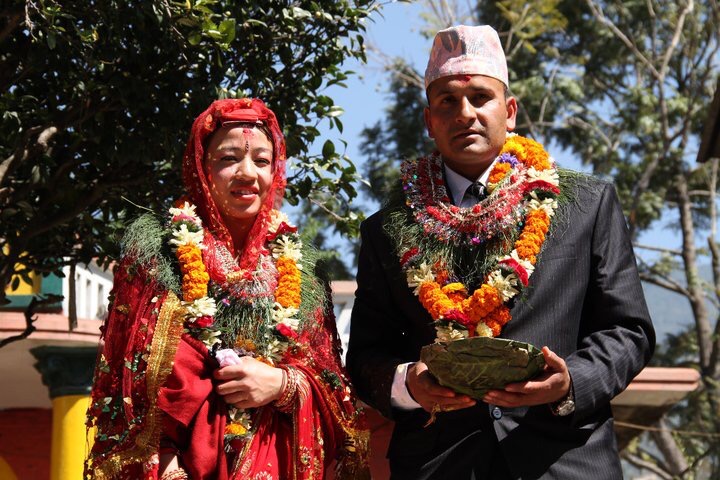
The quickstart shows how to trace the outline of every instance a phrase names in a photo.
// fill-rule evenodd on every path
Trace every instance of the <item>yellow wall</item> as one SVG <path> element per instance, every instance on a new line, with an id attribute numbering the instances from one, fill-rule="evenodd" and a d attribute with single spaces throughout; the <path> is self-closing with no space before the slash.
<path id="1" fill-rule="evenodd" d="M 34 272 L 29 274 L 32 281 L 31 285 L 27 283 L 21 279 L 18 288 L 14 290 L 11 290 L 12 280 L 8 285 L 5 290 L 7 294 L 14 295 L 33 295 L 37 294 L 41 292 L 42 278 L 41 276 L 34 273 Z"/>

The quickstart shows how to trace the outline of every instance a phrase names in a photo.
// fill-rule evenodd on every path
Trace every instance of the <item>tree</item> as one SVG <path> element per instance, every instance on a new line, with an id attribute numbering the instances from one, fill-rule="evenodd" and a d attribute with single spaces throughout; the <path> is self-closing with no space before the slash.
<path id="1" fill-rule="evenodd" d="M 677 425 L 678 429 L 720 434 L 720 397 L 719 382 L 720 326 L 707 309 L 707 301 L 717 305 L 720 300 L 720 255 L 716 238 L 717 159 L 704 166 L 695 163 L 698 141 L 717 82 L 720 42 L 720 10 L 716 2 L 703 3 L 690 0 L 659 5 L 654 2 L 602 2 L 585 0 L 586 12 L 573 27 L 579 39 L 581 30 L 585 37 L 574 46 L 583 73 L 578 78 L 583 93 L 568 108 L 557 134 L 562 143 L 576 152 L 598 172 L 612 175 L 626 210 L 629 226 L 636 240 L 640 233 L 658 224 L 664 214 L 674 211 L 680 220 L 679 229 L 680 244 L 677 249 L 660 249 L 661 255 L 654 259 L 646 254 L 659 251 L 655 246 L 635 245 L 643 280 L 683 295 L 691 306 L 694 323 L 692 334 L 696 346 L 691 363 L 701 372 L 703 387 L 691 400 L 686 411 L 663 420 L 660 425 Z M 707 437 L 671 435 L 665 431 L 651 435 L 663 457 L 654 461 L 651 452 L 639 448 L 624 457 L 640 466 L 649 460 L 663 478 L 698 475 L 704 471 L 715 479 L 720 473 L 720 449 L 717 442 L 707 442 Z M 714 277 L 711 285 L 705 285 L 698 268 L 705 260 L 714 266 Z M 679 281 L 670 274 L 678 268 L 684 277 Z M 686 354 L 673 361 L 687 361 Z M 701 240 L 708 249 L 697 248 Z"/>
<path id="2" fill-rule="evenodd" d="M 363 173 L 368 180 L 366 192 L 375 201 L 382 203 L 391 187 L 399 178 L 399 165 L 404 158 L 413 158 L 430 152 L 432 143 L 425 133 L 423 117 L 423 109 L 425 105 L 424 90 L 418 87 L 418 77 L 421 86 L 423 81 L 412 68 L 400 59 L 395 59 L 390 67 L 391 77 L 389 88 L 391 103 L 386 112 L 386 119 L 377 121 L 374 126 L 364 128 L 360 136 L 364 138 L 360 150 L 365 158 Z"/>
<path id="3" fill-rule="evenodd" d="M 649 435 L 656 448 L 647 448 L 647 442 L 637 442 L 623 452 L 623 459 L 642 469 L 651 471 L 662 478 L 720 478 L 720 328 L 708 305 L 720 306 L 720 249 L 717 242 L 718 158 L 699 166 L 695 161 L 699 137 L 717 81 L 720 64 L 720 11 L 717 1 L 592 0 L 478 1 L 472 22 L 495 25 L 508 55 L 512 92 L 520 98 L 519 132 L 544 142 L 553 141 L 591 166 L 596 174 L 612 178 L 619 192 L 633 237 L 642 279 L 685 297 L 692 310 L 693 328 L 670 338 L 667 345 L 659 345 L 657 361 L 665 365 L 694 366 L 701 374 L 703 387 L 662 419 L 658 430 Z M 660 226 L 668 212 L 677 214 L 679 245 L 671 249 L 637 243 L 641 233 Z M 427 1 L 430 18 L 456 22 L 458 9 L 446 15 L 441 7 L 449 2 Z M 699 272 L 704 261 L 712 265 L 712 281 L 705 282 Z M 675 431 L 697 433 L 689 435 L 671 433 Z M 434 24 L 431 31 L 445 26 Z"/>
<path id="4" fill-rule="evenodd" d="M 294 204 L 301 198 L 334 199 L 336 228 L 349 233 L 355 226 L 349 217 L 349 202 L 356 194 L 353 184 L 358 177 L 353 164 L 336 152 L 331 141 L 320 154 L 310 155 L 309 147 L 319 134 L 317 125 L 324 120 L 342 131 L 341 110 L 323 90 L 332 84 L 342 84 L 349 74 L 341 65 L 346 58 L 365 59 L 362 20 L 380 6 L 373 0 L 342 1 L 272 1 L 190 0 L 182 2 L 164 0 L 130 3 L 99 0 L 72 2 L 26 0 L 0 6 L 0 173 L 0 303 L 5 299 L 5 287 L 32 272 L 60 272 L 63 265 L 98 259 L 103 265 L 118 254 L 118 229 L 142 207 L 161 212 L 180 192 L 180 157 L 193 118 L 215 98 L 231 96 L 259 96 L 277 113 L 287 135 L 288 155 L 292 160 L 288 199 Z"/>

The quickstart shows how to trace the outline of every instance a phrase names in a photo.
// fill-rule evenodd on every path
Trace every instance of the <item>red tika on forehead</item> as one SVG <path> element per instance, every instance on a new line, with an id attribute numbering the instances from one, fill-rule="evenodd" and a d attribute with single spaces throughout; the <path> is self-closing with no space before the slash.
<path id="1" fill-rule="evenodd" d="M 239 266 L 244 269 L 254 269 L 256 265 L 267 231 L 268 218 L 271 210 L 280 206 L 284 194 L 286 154 L 284 137 L 274 114 L 260 99 L 227 99 L 214 102 L 209 108 L 198 116 L 194 122 L 183 160 L 183 175 L 184 183 L 191 200 L 197 207 L 198 213 L 209 230 L 232 251 L 240 253 Z M 243 245 L 235 245 L 211 196 L 207 179 L 203 168 L 205 157 L 205 145 L 209 137 L 227 121 L 250 122 L 262 121 L 269 131 L 273 148 L 273 180 L 265 200 Z M 237 251 L 242 247 L 242 252 Z"/>
<path id="2" fill-rule="evenodd" d="M 457 78 L 460 81 L 464 83 L 465 83 L 469 82 L 472 78 L 472 76 L 470 75 L 465 74 L 463 75 L 458 75 Z"/>

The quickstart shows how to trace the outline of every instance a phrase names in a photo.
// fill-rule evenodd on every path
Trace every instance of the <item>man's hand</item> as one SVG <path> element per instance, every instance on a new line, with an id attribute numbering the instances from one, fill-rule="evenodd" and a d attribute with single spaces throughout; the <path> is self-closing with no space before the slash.
<path id="1" fill-rule="evenodd" d="M 221 368 L 215 371 L 214 377 L 221 382 L 214 388 L 218 394 L 222 396 L 226 403 L 231 404 L 238 408 L 251 408 L 265 405 L 279 398 L 282 386 L 284 373 L 281 369 L 272 367 L 249 356 L 240 357 L 239 363 Z"/>
<path id="2" fill-rule="evenodd" d="M 450 389 L 439 385 L 436 381 L 430 374 L 425 363 L 420 362 L 415 362 L 407 368 L 406 382 L 409 392 L 416 402 L 420 404 L 424 410 L 429 412 L 438 411 L 450 411 L 470 407 L 476 404 L 476 401 L 467 395 L 457 393 Z"/>
<path id="3" fill-rule="evenodd" d="M 490 390 L 483 398 L 483 402 L 503 407 L 511 407 L 532 406 L 553 403 L 565 397 L 568 393 L 571 383 L 570 376 L 565 361 L 553 352 L 546 345 L 542 349 L 546 364 L 543 373 L 535 379 L 506 385 L 505 390 Z"/>

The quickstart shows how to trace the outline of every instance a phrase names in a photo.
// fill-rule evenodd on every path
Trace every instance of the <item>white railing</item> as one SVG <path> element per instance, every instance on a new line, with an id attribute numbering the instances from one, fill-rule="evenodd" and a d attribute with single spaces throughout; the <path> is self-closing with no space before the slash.
<path id="1" fill-rule="evenodd" d="M 75 294 L 77 319 L 104 319 L 107 313 L 108 297 L 112 287 L 112 276 L 110 272 L 104 271 L 94 264 L 86 265 L 77 264 L 75 268 Z M 64 297 L 62 303 L 63 315 L 69 316 L 70 280 L 71 270 L 69 266 L 63 269 L 64 276 L 62 292 Z"/>

